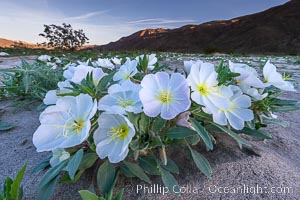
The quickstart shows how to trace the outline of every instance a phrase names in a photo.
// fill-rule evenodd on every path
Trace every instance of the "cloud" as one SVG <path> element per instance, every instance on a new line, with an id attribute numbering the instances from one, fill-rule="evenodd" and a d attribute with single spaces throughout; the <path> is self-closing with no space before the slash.
<path id="1" fill-rule="evenodd" d="M 156 25 L 169 24 L 186 23 L 193 23 L 197 21 L 190 19 L 188 19 L 176 20 L 160 18 L 152 18 L 148 19 L 144 19 L 133 21 L 126 22 L 129 24 L 142 25 Z"/>
<path id="2" fill-rule="evenodd" d="M 85 20 L 91 18 L 95 16 L 101 15 L 108 12 L 110 10 L 104 10 L 102 11 L 92 12 L 77 16 L 65 18 L 62 20 L 73 20 L 71 21 L 80 20 Z"/>

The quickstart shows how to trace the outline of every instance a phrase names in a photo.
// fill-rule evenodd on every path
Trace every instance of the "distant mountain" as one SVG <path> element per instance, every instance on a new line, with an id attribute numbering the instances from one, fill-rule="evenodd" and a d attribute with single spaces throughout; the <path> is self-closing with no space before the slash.
<path id="1" fill-rule="evenodd" d="M 22 41 L 11 40 L 0 38 L 0 48 L 12 48 L 16 47 L 27 48 L 41 48 L 38 45 L 29 43 Z"/>
<path id="2" fill-rule="evenodd" d="M 129 36 L 119 39 L 121 40 L 97 47 L 104 50 L 146 50 L 169 51 L 192 52 L 223 52 L 228 53 L 232 52 L 239 53 L 296 53 L 300 54 L 300 0 L 292 0 L 282 5 L 274 7 L 259 13 L 240 17 L 229 20 L 213 21 L 197 25 L 188 25 L 174 29 L 148 29 L 139 31 Z"/>

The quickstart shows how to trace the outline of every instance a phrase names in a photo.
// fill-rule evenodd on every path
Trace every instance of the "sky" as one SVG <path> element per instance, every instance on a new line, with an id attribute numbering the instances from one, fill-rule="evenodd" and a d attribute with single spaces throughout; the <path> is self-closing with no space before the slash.
<path id="1" fill-rule="evenodd" d="M 208 21 L 217 20 L 225 20 L 262 11 L 271 7 L 283 4 L 289 0 L 168 0 L 71 0 L 0 0 L 0 38 L 25 41 L 35 43 L 45 41 L 38 34 L 43 32 L 43 24 L 53 24 L 60 25 L 65 22 L 71 24 L 74 29 L 82 29 L 90 40 L 90 44 L 105 44 L 119 39 L 142 29 L 151 28 L 174 28 L 189 24 L 200 24 Z"/>

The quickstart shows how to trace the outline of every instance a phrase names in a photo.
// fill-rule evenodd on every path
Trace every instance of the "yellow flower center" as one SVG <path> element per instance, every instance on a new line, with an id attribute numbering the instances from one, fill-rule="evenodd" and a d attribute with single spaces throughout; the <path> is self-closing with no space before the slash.
<path id="1" fill-rule="evenodd" d="M 124 75 L 125 80 L 128 80 L 129 79 L 131 74 L 129 73 L 128 73 Z"/>
<path id="2" fill-rule="evenodd" d="M 124 108 L 126 108 L 128 106 L 133 106 L 134 104 L 132 100 L 126 99 L 124 100 L 120 98 L 117 102 L 118 104 Z"/>
<path id="3" fill-rule="evenodd" d="M 70 135 L 76 133 L 74 134 L 80 135 L 81 132 L 85 124 L 86 123 L 82 120 L 74 121 L 71 125 L 69 124 L 68 126 L 69 121 L 73 120 L 71 117 L 69 120 L 68 119 L 64 125 L 53 125 L 54 129 L 55 130 L 62 129 L 62 133 L 58 134 L 56 138 L 60 138 L 58 137 L 62 136 L 66 138 Z"/>
<path id="4" fill-rule="evenodd" d="M 157 97 L 160 102 L 162 103 L 166 103 L 166 104 L 171 102 L 173 101 L 173 97 L 169 88 L 167 91 L 160 91 Z"/>
<path id="5" fill-rule="evenodd" d="M 119 126 L 120 127 L 114 128 L 116 127 L 111 127 L 111 129 L 108 133 L 108 137 L 109 135 L 112 139 L 113 140 L 120 139 L 118 140 L 123 140 L 127 137 L 129 133 L 129 129 L 127 125 L 124 123 Z"/>
<path id="6" fill-rule="evenodd" d="M 209 94 L 210 92 L 209 91 L 209 87 L 208 89 L 207 85 L 203 84 L 199 84 L 197 87 L 197 88 L 200 93 L 200 94 L 204 95 L 204 96 Z"/>
<path id="7" fill-rule="evenodd" d="M 78 122 L 75 121 L 72 125 L 71 127 L 72 131 L 76 132 L 78 135 L 79 135 L 84 126 L 84 121 L 80 120 L 76 121 Z"/>

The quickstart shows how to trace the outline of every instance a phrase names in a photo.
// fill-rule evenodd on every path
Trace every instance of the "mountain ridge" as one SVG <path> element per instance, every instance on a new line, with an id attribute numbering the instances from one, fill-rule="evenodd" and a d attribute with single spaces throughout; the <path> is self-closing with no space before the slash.
<path id="1" fill-rule="evenodd" d="M 300 53 L 300 0 L 292 0 L 284 4 L 273 7 L 261 12 L 234 18 L 227 20 L 218 20 L 207 22 L 197 25 L 193 24 L 185 25 L 181 27 L 173 29 L 147 29 L 136 32 L 131 35 L 121 38 L 117 41 L 113 42 L 97 47 L 104 50 L 115 50 L 119 51 L 130 50 L 168 51 L 191 52 L 198 52 L 215 51 L 229 53 Z"/>

